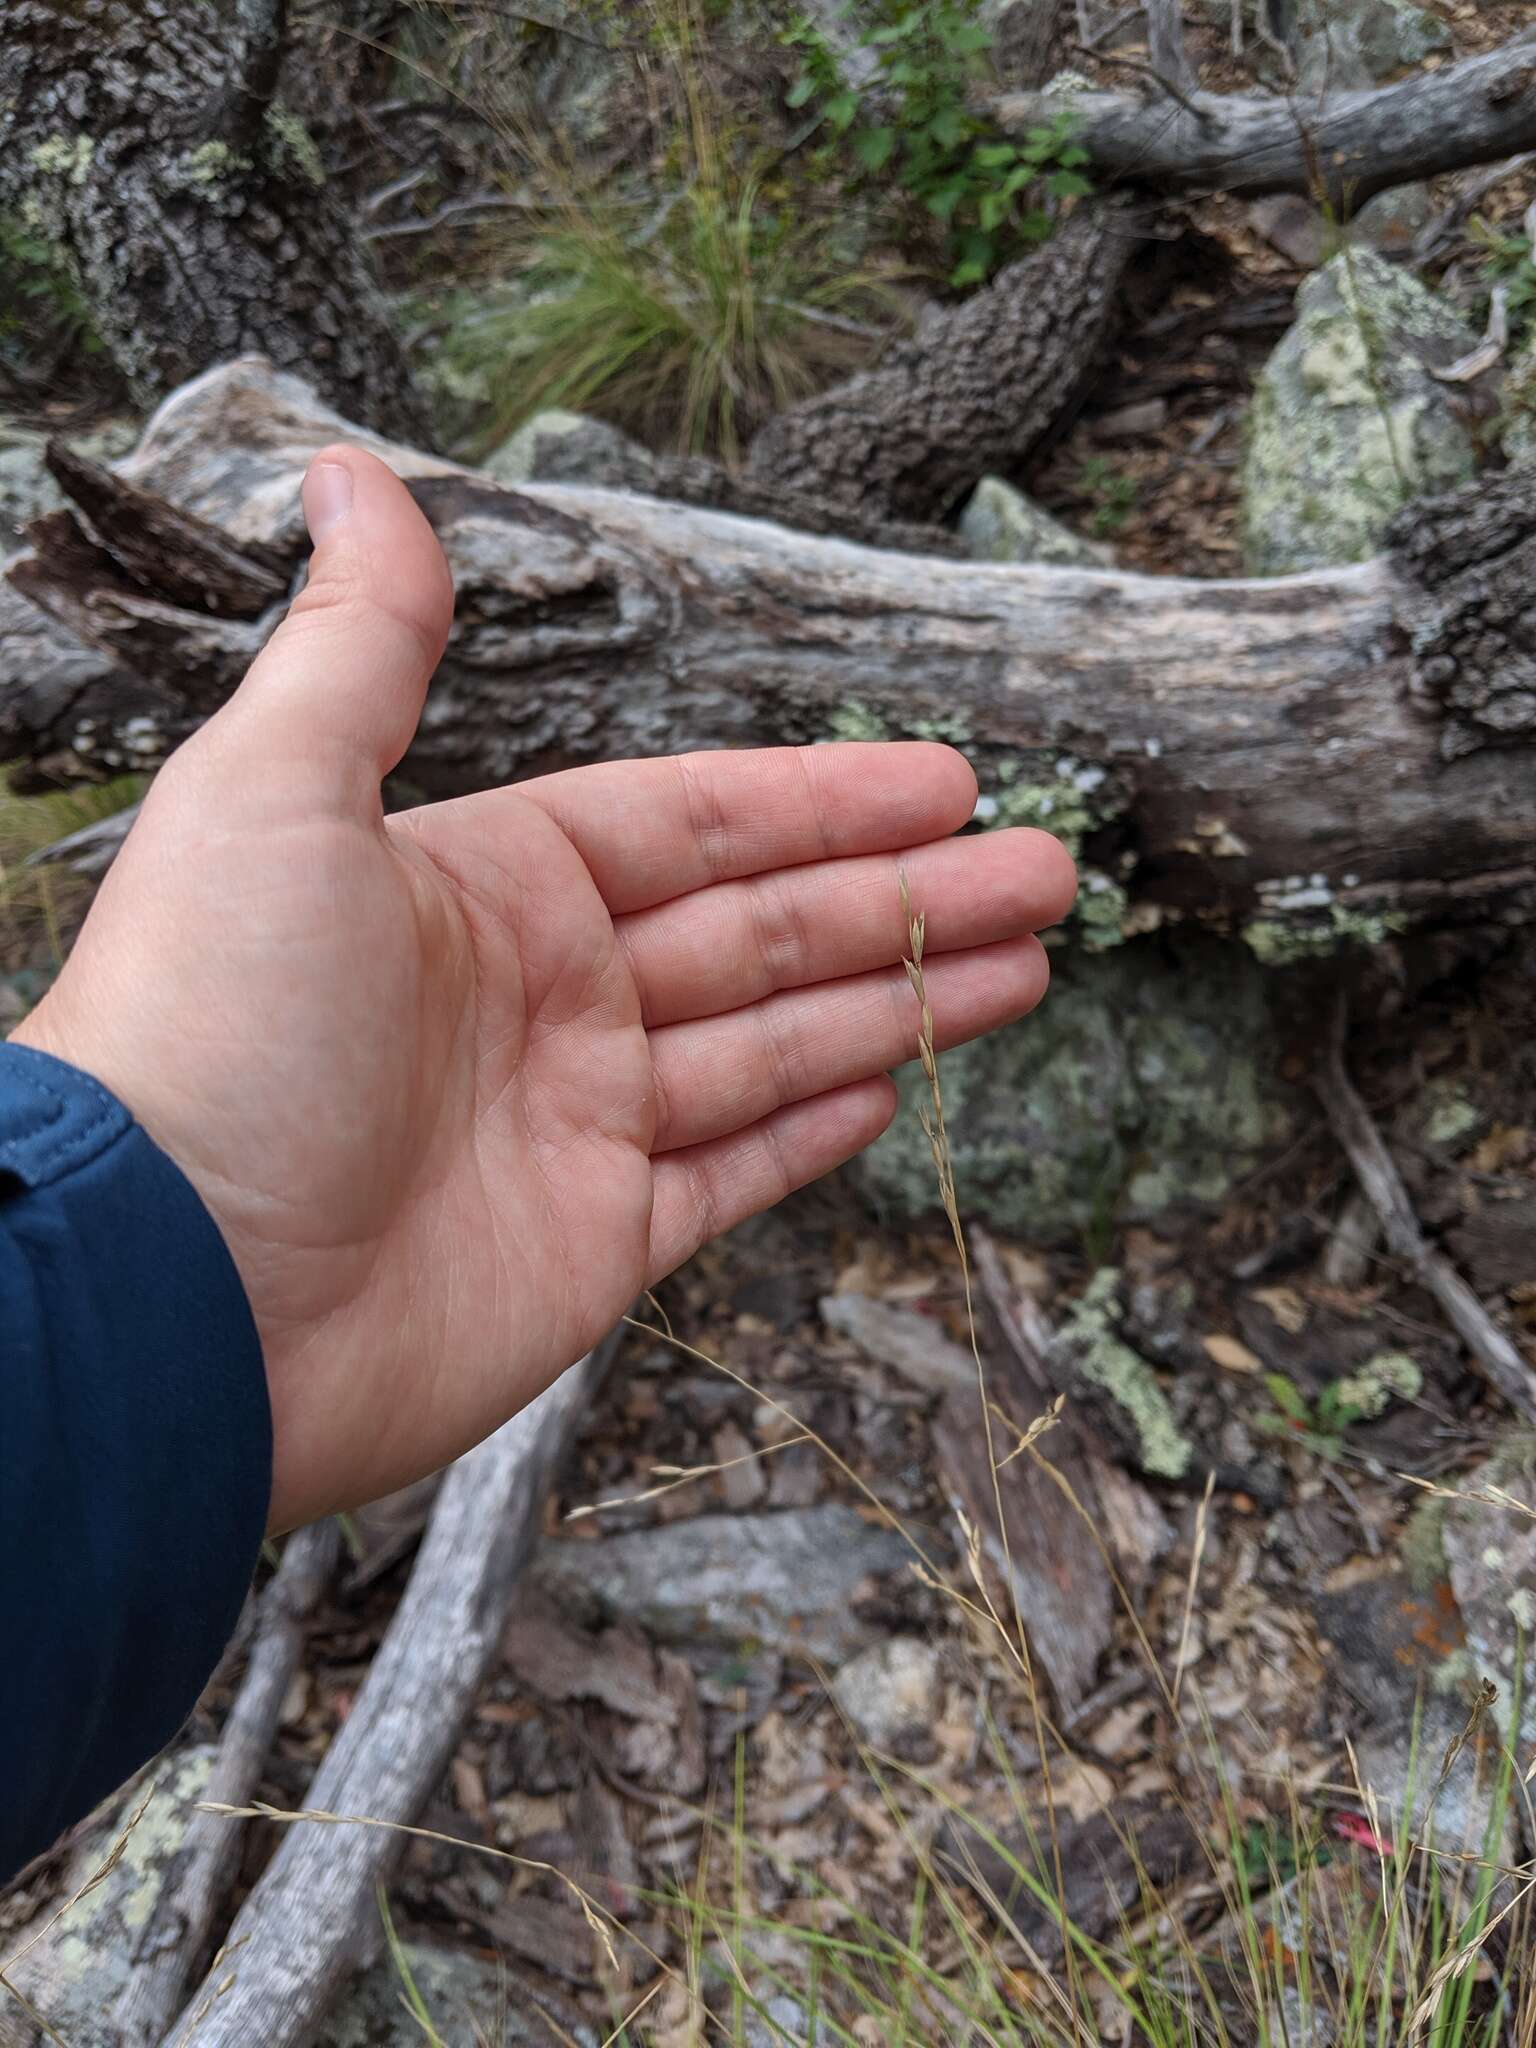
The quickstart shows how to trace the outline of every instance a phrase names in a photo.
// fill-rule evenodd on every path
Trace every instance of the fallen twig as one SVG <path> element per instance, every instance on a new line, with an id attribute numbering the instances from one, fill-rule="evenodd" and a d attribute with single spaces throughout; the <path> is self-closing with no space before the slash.
<path id="1" fill-rule="evenodd" d="M 1482 1374 L 1526 1420 L 1536 1424 L 1536 1375 L 1447 1258 L 1426 1241 L 1399 1171 L 1365 1104 L 1349 1080 L 1344 1057 L 1345 1006 L 1341 998 L 1327 1052 L 1313 1080 L 1315 1088 L 1362 1189 L 1379 1218 L 1388 1249 L 1437 1300 L 1470 1353 Z"/>
<path id="2" fill-rule="evenodd" d="M 403 1599 L 354 1706 L 309 1790 L 307 1808 L 365 1817 L 372 1825 L 342 1828 L 294 1825 L 236 1918 L 225 1945 L 168 2039 L 185 2048 L 299 2048 L 371 1945 L 377 1926 L 375 1892 L 401 1849 L 403 1833 L 439 1780 L 501 1636 L 511 1595 L 540 1530 L 546 1493 L 613 1355 L 616 1333 L 447 1473 Z"/>
<path id="3" fill-rule="evenodd" d="M 247 1670 L 223 1730 L 204 1796 L 208 1800 L 243 1806 L 255 1791 L 278 1724 L 283 1702 L 303 1653 L 306 1624 L 334 1575 L 342 1548 L 339 1524 L 330 1518 L 294 1533 L 286 1543 L 279 1567 L 258 1602 Z M 242 1837 L 219 1817 L 198 1811 L 190 1821 L 172 1879 L 135 1944 L 134 1961 L 117 2014 L 122 2048 L 150 2048 L 161 2040 L 179 2009 L 234 1873 Z"/>

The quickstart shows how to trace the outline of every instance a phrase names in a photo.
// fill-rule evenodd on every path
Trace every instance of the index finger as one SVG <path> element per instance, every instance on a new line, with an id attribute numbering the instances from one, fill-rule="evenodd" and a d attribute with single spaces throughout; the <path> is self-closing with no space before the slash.
<path id="1" fill-rule="evenodd" d="M 708 885 L 823 859 L 903 849 L 957 831 L 973 814 L 978 786 L 968 762 L 949 746 L 925 741 L 836 743 L 745 751 L 721 750 L 577 768 L 516 785 L 518 797 L 538 803 L 573 840 L 613 914 L 643 909 Z"/>

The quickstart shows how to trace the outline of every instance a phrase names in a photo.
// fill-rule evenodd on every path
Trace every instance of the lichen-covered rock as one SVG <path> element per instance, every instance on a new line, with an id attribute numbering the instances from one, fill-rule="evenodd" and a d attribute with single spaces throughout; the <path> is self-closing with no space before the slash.
<path id="1" fill-rule="evenodd" d="M 10 1974 L 16 1990 L 70 2048 L 118 2048 L 114 2012 L 133 1965 L 134 1945 L 164 1890 L 195 1802 L 203 1795 L 214 1753 L 210 1747 L 191 1747 L 159 1763 L 145 1784 L 130 1793 L 119 1810 L 87 1834 L 71 1857 L 62 1898 L 82 1888 L 106 1862 L 115 1845 L 123 1836 L 121 1853 L 109 1876 L 84 1895 Z M 0 2048 L 42 2048 L 50 2036 L 0 1993 Z M 35 1926 L 7 1930 L 4 1951 L 17 1953 L 57 1908 L 51 1897 L 44 1902 Z"/>
<path id="2" fill-rule="evenodd" d="M 1243 480 L 1247 566 L 1255 574 L 1279 574 L 1364 560 L 1377 551 L 1391 519 L 1406 501 L 1463 483 L 1474 471 L 1474 437 L 1456 411 L 1454 391 L 1428 374 L 1471 349 L 1475 337 L 1456 313 L 1419 282 L 1372 252 L 1359 248 L 1342 252 L 1304 282 L 1297 295 L 1297 318 L 1262 369 L 1251 404 Z"/>
<path id="3" fill-rule="evenodd" d="M 42 2048 L 61 2039 L 74 2048 L 120 2048 L 115 2012 L 135 1963 L 135 1944 L 150 1922 L 174 1866 L 194 1805 L 203 1795 L 215 1751 L 199 1745 L 170 1756 L 84 1839 L 72 1856 L 64 1881 L 66 1898 L 100 1870 L 121 1836 L 122 1852 L 109 1874 L 66 1913 L 11 1974 L 16 1988 L 46 2024 L 47 2031 L 0 1991 L 0 2048 Z M 444 2041 L 494 2040 L 504 2048 L 528 2048 L 554 2039 L 550 2021 L 503 1969 L 475 1955 L 424 1944 L 404 1943 L 404 1963 Z M 316 2048 L 420 2048 L 424 2032 L 405 2004 L 400 1969 L 386 1956 L 359 1974 L 315 2036 Z M 46 1894 L 33 1926 L 7 1928 L 4 1953 L 16 1953 L 57 1909 L 55 1898 Z M 585 2029 L 560 2035 L 594 2048 L 597 2037 Z"/>
<path id="4" fill-rule="evenodd" d="M 1411 0 L 1298 0 L 1291 40 L 1296 56 L 1298 83 L 1304 91 L 1338 90 L 1383 81 L 1451 45 L 1451 35 L 1444 22 L 1426 8 L 1411 4 Z"/>
<path id="5" fill-rule="evenodd" d="M 1295 71 L 1294 83 L 1309 92 L 1337 91 L 1382 81 L 1452 44 L 1447 26 L 1433 13 L 1406 0 L 1292 0 L 1287 39 Z M 1270 0 L 1237 0 L 1243 9 L 1246 40 L 1261 74 L 1272 84 L 1292 83 L 1271 43 L 1256 36 L 1256 10 Z M 1234 0 L 1204 0 L 1205 11 L 1230 30 Z"/>
<path id="6" fill-rule="evenodd" d="M 1512 1703 L 1518 1695 L 1521 1704 L 1517 1746 L 1524 1759 L 1536 1743 L 1536 1515 L 1536 1435 L 1517 1430 L 1456 1489 L 1464 1497 L 1448 1503 L 1441 1529 L 1451 1583 L 1465 1628 L 1470 1678 L 1490 1680 L 1500 1692 L 1492 1711 L 1508 1738 L 1512 1731 Z M 1500 1492 L 1523 1504 L 1525 1511 L 1496 1504 Z"/>
<path id="7" fill-rule="evenodd" d="M 650 453 L 605 421 L 559 409 L 548 409 L 532 416 L 483 460 L 479 467 L 498 483 L 512 486 L 531 482 L 578 483 L 643 491 L 654 488 L 655 466 Z"/>
<path id="8" fill-rule="evenodd" d="M 1006 563 L 1041 562 L 1064 567 L 1102 568 L 1112 561 L 1111 553 L 1075 533 L 1001 478 L 989 476 L 981 478 L 960 516 L 959 530 L 972 556 L 979 561 Z"/>
<path id="9" fill-rule="evenodd" d="M 1073 948 L 1054 955 L 1051 997 L 1032 1018 L 940 1057 L 940 1067 L 961 1212 L 1045 1244 L 1065 1242 L 1103 1228 L 1108 1218 L 1147 1219 L 1183 1204 L 1214 1204 L 1287 1129 L 1291 1099 L 1277 1078 L 1279 1059 L 1265 973 L 1241 948 L 1208 941 L 1131 941 L 1097 957 Z M 860 1162 L 863 1184 L 883 1212 L 903 1219 L 929 1214 L 937 1201 L 932 1159 L 916 1113 L 926 1088 L 915 1065 L 899 1075 L 903 1104 L 891 1128 Z"/>

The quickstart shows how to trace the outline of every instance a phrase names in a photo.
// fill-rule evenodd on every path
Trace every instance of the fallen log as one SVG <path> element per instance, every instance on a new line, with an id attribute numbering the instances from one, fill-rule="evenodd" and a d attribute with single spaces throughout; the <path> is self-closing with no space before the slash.
<path id="1" fill-rule="evenodd" d="M 294 1824 L 237 1916 L 217 1959 L 168 2036 L 182 2048 L 302 2048 L 339 1990 L 379 1940 L 376 1892 L 404 1846 L 397 1827 L 411 1824 L 446 1768 L 466 1715 L 497 1650 L 514 1586 L 539 1532 L 548 1488 L 602 1379 L 618 1341 L 616 1332 L 485 1442 L 455 1463 L 445 1477 L 409 1584 L 353 1708 L 310 1787 L 308 1808 L 365 1818 L 371 1825 Z"/>
<path id="2" fill-rule="evenodd" d="M 338 435 L 374 448 L 408 477 L 442 538 L 458 583 L 457 621 L 403 776 L 424 795 L 446 795 L 581 761 L 688 748 L 892 734 L 942 735 L 962 744 L 979 770 L 984 815 L 1062 830 L 1097 873 L 1087 893 L 1103 938 L 1179 916 L 1242 929 L 1266 958 L 1284 958 L 1421 920 L 1525 919 L 1536 906 L 1536 696 L 1527 686 L 1536 586 L 1536 481 L 1515 474 L 1412 509 L 1391 558 L 1301 577 L 1223 582 L 909 558 L 620 492 L 553 485 L 507 491 L 419 451 L 363 434 L 257 358 L 202 376 L 166 403 L 121 471 L 126 479 L 249 548 L 303 562 L 298 483 L 308 457 Z M 54 514 L 11 578 L 98 655 L 97 672 L 57 659 L 29 677 L 36 636 L 0 634 L 0 755 L 90 774 L 155 763 L 230 690 L 281 607 L 251 621 L 181 607 L 129 575 L 100 522 L 89 547 L 58 542 Z"/>
<path id="3" fill-rule="evenodd" d="M 1253 196 L 1288 190 L 1352 211 L 1383 189 L 1475 165 L 1494 162 L 1536 146 L 1536 30 L 1527 30 L 1494 51 L 1381 87 L 1316 95 L 1182 93 L 1177 99 L 1155 85 L 1148 92 L 1083 91 L 1070 97 L 1017 91 L 990 97 L 987 110 L 1005 132 L 1019 135 L 1057 118 L 1068 104 L 1076 117 L 1075 139 L 1089 151 L 1098 178 L 1183 197 L 1222 190 Z"/>

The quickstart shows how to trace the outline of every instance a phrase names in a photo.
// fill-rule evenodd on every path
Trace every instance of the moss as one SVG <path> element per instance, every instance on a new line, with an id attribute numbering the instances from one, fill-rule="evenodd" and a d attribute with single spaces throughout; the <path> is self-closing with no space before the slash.
<path id="1" fill-rule="evenodd" d="M 280 160 L 286 159 L 306 179 L 316 187 L 325 183 L 324 167 L 318 148 L 303 121 L 290 109 L 279 103 L 268 107 L 265 114 L 265 125 L 268 136 Z"/>
<path id="2" fill-rule="evenodd" d="M 72 186 L 79 187 L 85 183 L 94 155 L 94 142 L 90 136 L 80 133 L 71 138 L 60 134 L 52 135 L 34 147 L 31 153 L 31 161 L 35 169 L 46 175 L 61 177 Z"/>
<path id="3" fill-rule="evenodd" d="M 1151 1367 L 1119 1337 L 1119 1269 L 1105 1266 L 1097 1271 L 1060 1332 L 1060 1341 L 1083 1380 L 1111 1398 L 1135 1434 L 1141 1466 L 1150 1474 L 1175 1480 L 1185 1475 L 1193 1455 L 1193 1447 L 1179 1430 L 1170 1407 Z"/>

